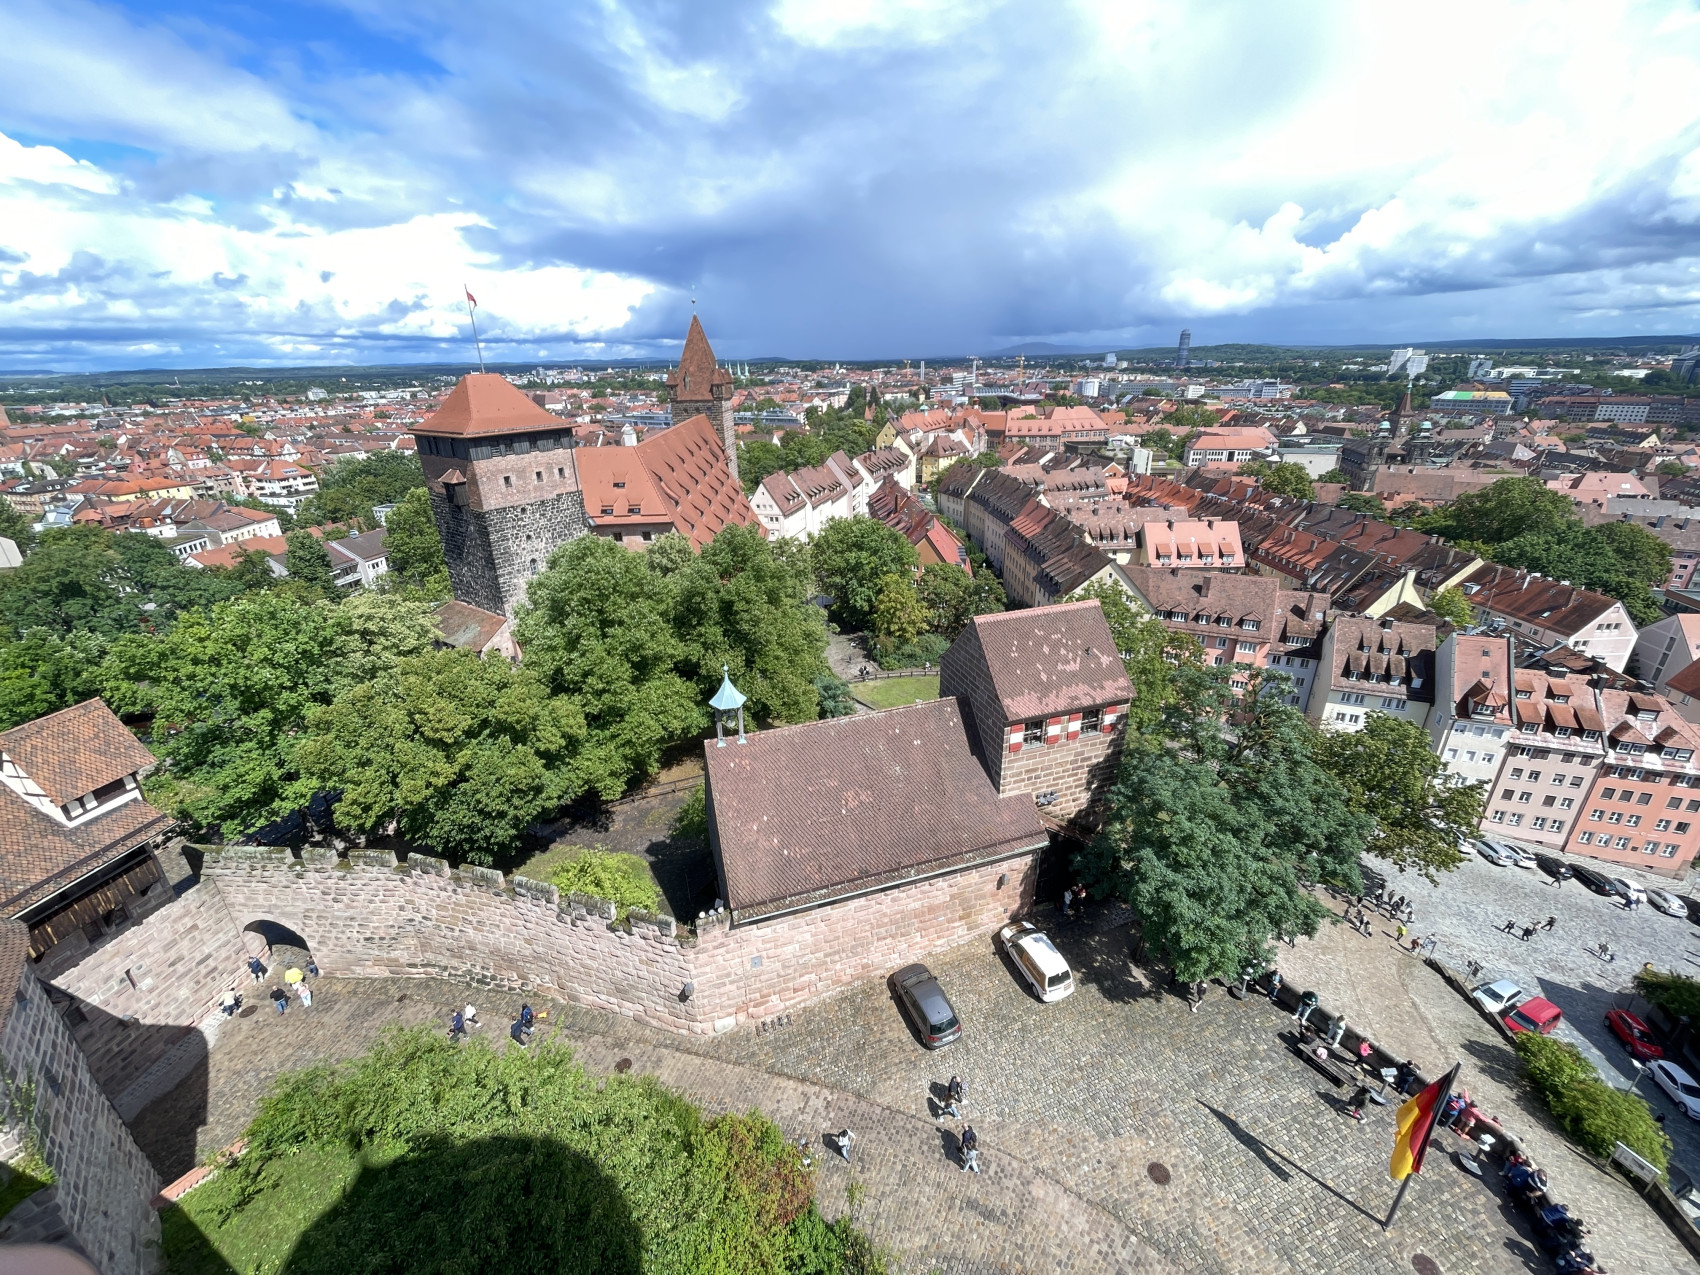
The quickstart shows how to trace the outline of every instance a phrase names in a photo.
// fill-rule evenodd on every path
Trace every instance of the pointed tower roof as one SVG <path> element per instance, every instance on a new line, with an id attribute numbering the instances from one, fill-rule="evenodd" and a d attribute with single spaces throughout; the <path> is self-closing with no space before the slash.
<path id="1" fill-rule="evenodd" d="M 710 707 L 720 711 L 732 711 L 741 707 L 748 698 L 730 682 L 728 665 L 723 664 L 723 682 L 715 695 L 710 701 Z"/>
<path id="2" fill-rule="evenodd" d="M 668 377 L 666 383 L 674 402 L 701 402 L 729 396 L 733 379 L 729 371 L 718 366 L 699 318 L 693 315 L 678 367 Z M 718 387 L 726 387 L 717 394 Z"/>
<path id="3" fill-rule="evenodd" d="M 541 407 L 499 374 L 473 373 L 462 378 L 435 413 L 416 428 L 415 432 L 435 435 L 480 436 L 532 431 L 542 428 L 565 428 L 564 423 Z"/>

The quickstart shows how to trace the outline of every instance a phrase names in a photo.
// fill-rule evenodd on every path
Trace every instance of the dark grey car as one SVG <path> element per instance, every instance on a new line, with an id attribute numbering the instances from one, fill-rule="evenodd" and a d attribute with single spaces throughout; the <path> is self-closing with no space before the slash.
<path id="1" fill-rule="evenodd" d="M 896 971 L 889 979 L 891 988 L 920 1035 L 923 1045 L 929 1049 L 936 1049 L 952 1043 L 961 1035 L 961 1025 L 940 984 L 924 964 L 913 964 Z"/>

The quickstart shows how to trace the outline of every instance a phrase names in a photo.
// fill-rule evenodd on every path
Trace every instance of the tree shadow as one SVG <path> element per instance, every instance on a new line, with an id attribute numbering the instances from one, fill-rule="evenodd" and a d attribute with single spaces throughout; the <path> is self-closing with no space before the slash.
<path id="1" fill-rule="evenodd" d="M 441 1138 L 424 1141 L 391 1163 L 364 1169 L 338 1204 L 316 1220 L 302 1235 L 282 1269 L 288 1275 L 345 1275 L 349 1272 L 447 1272 L 504 1271 L 635 1273 L 641 1269 L 643 1243 L 623 1193 L 589 1158 L 547 1138 L 504 1136 L 461 1142 Z"/>
<path id="2" fill-rule="evenodd" d="M 1135 940 L 1129 931 L 1122 929 L 1094 931 L 1082 926 L 1057 926 L 1046 931 L 1072 967 L 1078 981 L 1089 983 L 1109 1002 L 1119 1004 L 1162 998 L 1165 979 L 1153 970 L 1142 968 L 1136 957 Z"/>

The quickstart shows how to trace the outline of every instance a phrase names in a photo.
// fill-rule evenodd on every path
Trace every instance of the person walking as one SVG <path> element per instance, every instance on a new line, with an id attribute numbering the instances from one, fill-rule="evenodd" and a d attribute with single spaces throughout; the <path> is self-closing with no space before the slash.
<path id="1" fill-rule="evenodd" d="M 523 1032 L 529 1037 L 535 1029 L 536 1017 L 532 1008 L 529 1004 L 523 1004 L 520 1012 L 519 1021 Z"/>
<path id="2" fill-rule="evenodd" d="M 1524 942 L 1530 941 L 1537 928 L 1534 923 L 1530 923 L 1523 928 L 1519 937 Z"/>
<path id="3" fill-rule="evenodd" d="M 1410 1086 L 1416 1077 L 1416 1073 L 1413 1062 L 1408 1059 L 1400 1063 L 1396 1069 L 1394 1084 L 1396 1091 L 1402 1095 L 1408 1095 Z"/>
<path id="4" fill-rule="evenodd" d="M 1360 1083 L 1348 1101 L 1346 1114 L 1351 1118 L 1361 1122 L 1363 1118 L 1362 1110 L 1364 1105 L 1370 1098 L 1371 1090 L 1367 1085 Z"/>
<path id="5" fill-rule="evenodd" d="M 1062 917 L 1066 920 L 1072 919 L 1071 907 L 1074 896 L 1073 887 L 1065 888 L 1062 897 Z"/>
<path id="6" fill-rule="evenodd" d="M 1555 927 L 1556 923 L 1556 917 L 1550 915 L 1540 927 L 1543 931 L 1551 932 Z"/>
<path id="7" fill-rule="evenodd" d="M 457 1042 L 465 1033 L 465 1021 L 462 1012 L 456 1011 L 451 1018 L 448 1034 L 448 1038 L 451 1043 Z"/>
<path id="8" fill-rule="evenodd" d="M 977 1136 L 972 1126 L 965 1126 L 961 1138 L 961 1146 L 962 1152 L 961 1167 L 962 1171 L 980 1172 L 978 1157 Z"/>
<path id="9" fill-rule="evenodd" d="M 1283 982 L 1282 976 L 1278 970 L 1271 970 L 1269 977 L 1269 998 L 1271 1002 L 1278 1003 L 1280 990 Z"/>
<path id="10" fill-rule="evenodd" d="M 1319 1006 L 1319 996 L 1313 991 L 1306 991 L 1301 996 L 1298 1009 L 1293 1016 L 1296 1022 L 1302 1027 L 1307 1025 L 1310 1014 Z"/>
<path id="11" fill-rule="evenodd" d="M 462 1009 L 463 1022 L 469 1036 L 470 1030 L 478 1025 L 477 1012 L 476 1007 L 469 1003 Z"/>
<path id="12" fill-rule="evenodd" d="M 847 1127 L 840 1130 L 834 1137 L 834 1142 L 837 1150 L 846 1163 L 850 1163 L 851 1155 L 851 1150 L 855 1137 L 852 1131 Z"/>
<path id="13" fill-rule="evenodd" d="M 313 996 L 312 991 L 305 981 L 296 984 L 296 991 L 303 1007 L 306 1008 L 311 1007 Z"/>
<path id="14" fill-rule="evenodd" d="M 271 991 L 271 996 L 279 1016 L 285 1015 L 288 1007 L 288 996 L 280 986 Z"/>
<path id="15" fill-rule="evenodd" d="M 1336 1048 L 1340 1045 L 1346 1026 L 1346 1019 L 1344 1015 L 1337 1015 L 1334 1020 L 1327 1037 L 1328 1044 Z"/>
<path id="16" fill-rule="evenodd" d="M 529 1042 L 521 1020 L 516 1018 L 510 1026 L 510 1038 L 521 1047 L 525 1047 Z"/>
<path id="17" fill-rule="evenodd" d="M 948 1116 L 955 1119 L 963 1118 L 959 1107 L 965 1096 L 965 1084 L 958 1075 L 952 1075 L 947 1086 L 946 1097 L 939 1113 L 935 1118 L 937 1122 L 941 1122 Z"/>
<path id="18" fill-rule="evenodd" d="M 309 955 L 306 964 L 306 973 L 311 977 L 316 978 L 320 976 L 320 971 L 314 959 Z"/>
<path id="19" fill-rule="evenodd" d="M 264 966 L 257 956 L 251 956 L 246 965 L 256 984 L 262 982 L 266 971 Z"/>
<path id="20" fill-rule="evenodd" d="M 1396 927 L 1395 935 L 1397 943 L 1402 945 L 1408 932 L 1405 924 L 1401 921 Z"/>
<path id="21" fill-rule="evenodd" d="M 220 999 L 220 1008 L 226 1017 L 232 1017 L 238 1010 L 240 999 L 233 989 L 226 988 Z"/>

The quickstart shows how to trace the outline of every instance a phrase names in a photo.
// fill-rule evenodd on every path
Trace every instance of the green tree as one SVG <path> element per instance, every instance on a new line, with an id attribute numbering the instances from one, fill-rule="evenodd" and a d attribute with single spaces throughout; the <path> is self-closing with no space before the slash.
<path id="1" fill-rule="evenodd" d="M 346 687 L 331 704 L 312 711 L 294 757 L 300 776 L 295 792 L 302 802 L 315 791 L 338 792 L 334 815 L 341 828 L 361 835 L 397 830 L 413 843 L 430 847 L 453 860 L 488 865 L 512 856 L 526 827 L 583 790 L 584 780 L 573 761 L 586 732 L 584 718 L 571 699 L 550 695 L 542 680 L 528 668 L 458 650 L 435 650 L 401 659 L 376 678 Z"/>
<path id="2" fill-rule="evenodd" d="M 860 631 L 871 630 L 876 602 L 886 576 L 895 573 L 913 573 L 917 562 L 915 550 L 903 534 L 875 519 L 864 516 L 831 520 L 814 539 L 810 547 L 816 580 L 822 593 L 832 599 L 832 616 L 845 630 Z"/>
<path id="3" fill-rule="evenodd" d="M 28 553 L 35 540 L 35 534 L 31 521 L 8 501 L 0 498 L 0 538 L 10 539 L 17 545 L 21 553 Z"/>
<path id="4" fill-rule="evenodd" d="M 1433 883 L 1440 873 L 1452 871 L 1464 860 L 1459 847 L 1479 826 L 1485 799 L 1485 785 L 1458 782 L 1448 774 L 1444 763 L 1432 750 L 1427 734 L 1413 723 L 1381 712 L 1370 712 L 1361 731 L 1324 733 L 1319 736 L 1314 755 L 1344 787 L 1352 808 L 1373 817 L 1375 829 L 1366 849 L 1400 869 L 1416 871 Z"/>
<path id="5" fill-rule="evenodd" d="M 1293 462 L 1281 462 L 1272 466 L 1265 461 L 1253 461 L 1240 466 L 1238 474 L 1257 478 L 1261 487 L 1276 495 L 1307 501 L 1314 500 L 1315 494 L 1311 479 L 1303 466 Z"/>
<path id="6" fill-rule="evenodd" d="M 305 529 L 290 532 L 286 539 L 286 567 L 290 579 L 307 592 L 308 596 L 333 596 L 338 592 L 328 551 L 321 539 Z"/>
<path id="7" fill-rule="evenodd" d="M 762 480 L 771 474 L 784 471 L 786 464 L 785 454 L 777 444 L 763 440 L 739 443 L 739 472 L 746 494 L 753 493 Z"/>
<path id="8" fill-rule="evenodd" d="M 1337 502 L 1338 507 L 1349 511 L 1367 514 L 1373 517 L 1383 517 L 1387 512 L 1383 501 L 1373 493 L 1363 492 L 1348 492 L 1343 494 Z"/>
<path id="9" fill-rule="evenodd" d="M 1435 594 L 1428 602 L 1428 609 L 1438 615 L 1458 628 L 1464 628 L 1474 624 L 1474 611 L 1460 587 L 1452 586 Z"/>
<path id="10" fill-rule="evenodd" d="M 99 693 L 98 667 L 105 654 L 105 640 L 88 633 L 61 634 L 49 629 L 34 629 L 14 640 L 0 635 L 0 730 L 5 730 L 82 701 Z"/>
<path id="11" fill-rule="evenodd" d="M 366 529 L 376 527 L 373 506 L 398 503 L 412 490 L 423 488 L 425 481 L 421 464 L 415 454 L 398 450 L 387 450 L 340 461 L 319 474 L 319 491 L 300 506 L 296 519 L 301 526 L 316 526 L 331 522 L 357 522 Z"/>
<path id="12" fill-rule="evenodd" d="M 704 693 L 678 669 L 686 654 L 685 644 L 674 630 L 671 579 L 651 570 L 644 556 L 601 537 L 586 535 L 556 550 L 547 568 L 533 580 L 516 624 L 516 636 L 526 650 L 526 662 L 556 694 L 571 696 L 583 714 L 587 732 L 577 760 L 588 787 L 607 801 L 619 796 L 633 776 L 654 773 L 668 745 L 704 732 L 711 723 Z"/>
<path id="13" fill-rule="evenodd" d="M 1326 484 L 1347 484 L 1350 480 L 1341 468 L 1336 467 L 1327 471 L 1316 478 L 1315 482 Z"/>
<path id="14" fill-rule="evenodd" d="M 819 715 L 822 719 L 853 715 L 857 710 L 847 682 L 830 674 L 816 678 L 815 685 L 819 700 Z"/>
<path id="15" fill-rule="evenodd" d="M 993 596 L 984 576 L 971 577 L 958 565 L 945 563 L 932 563 L 923 568 L 916 587 L 920 602 L 926 613 L 926 629 L 949 639 L 955 639 L 975 615 L 999 612 L 1005 608 L 1000 585 Z"/>
<path id="16" fill-rule="evenodd" d="M 423 590 L 435 597 L 449 596 L 447 568 L 427 489 L 420 487 L 409 491 L 388 515 L 384 545 L 391 575 L 407 586 Z"/>
<path id="17" fill-rule="evenodd" d="M 1685 477 L 1688 471 L 1686 466 L 1680 462 L 1672 460 L 1660 463 L 1655 470 L 1658 475 L 1666 477 Z"/>
<path id="18" fill-rule="evenodd" d="M 1453 541 L 1466 540 L 1497 546 L 1522 536 L 1542 536 L 1558 534 L 1574 521 L 1574 503 L 1565 493 L 1549 490 L 1539 478 L 1521 476 L 1502 479 L 1487 487 L 1463 494 L 1419 522 L 1419 529 Z"/>
<path id="19" fill-rule="evenodd" d="M 905 572 L 893 572 L 882 578 L 874 609 L 873 628 L 879 648 L 883 651 L 896 650 L 927 631 L 928 612 L 919 595 L 912 574 Z"/>

